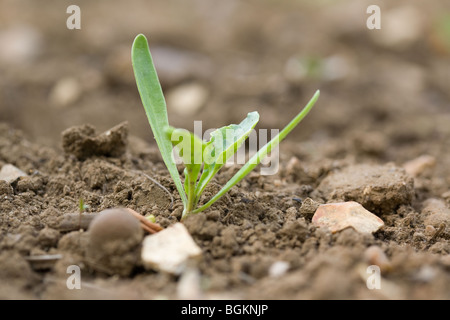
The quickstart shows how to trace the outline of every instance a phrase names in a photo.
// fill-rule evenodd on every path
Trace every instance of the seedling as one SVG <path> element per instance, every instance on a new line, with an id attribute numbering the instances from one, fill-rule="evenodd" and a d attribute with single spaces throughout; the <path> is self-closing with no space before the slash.
<path id="1" fill-rule="evenodd" d="M 212 132 L 210 141 L 205 142 L 187 130 L 174 128 L 169 125 L 166 105 L 164 97 L 152 59 L 147 40 L 144 35 L 140 34 L 135 38 L 132 48 L 132 63 L 139 93 L 161 155 L 179 193 L 184 206 L 182 220 L 191 214 L 198 213 L 208 208 L 253 170 L 261 161 L 275 147 L 294 129 L 313 107 L 319 96 L 318 90 L 302 110 L 281 132 L 265 145 L 223 186 L 221 190 L 204 204 L 199 206 L 200 197 L 208 184 L 230 157 L 234 155 L 256 125 L 259 120 L 258 112 L 252 112 L 238 125 L 234 124 L 220 128 Z M 173 147 L 177 149 L 185 167 L 184 172 L 184 185 L 181 180 L 172 151 Z"/>
<path id="2" fill-rule="evenodd" d="M 83 211 L 84 213 L 89 207 L 89 205 L 85 204 L 85 203 L 82 197 L 81 199 L 80 197 L 79 202 L 79 229 L 81 229 L 81 223 Z"/>

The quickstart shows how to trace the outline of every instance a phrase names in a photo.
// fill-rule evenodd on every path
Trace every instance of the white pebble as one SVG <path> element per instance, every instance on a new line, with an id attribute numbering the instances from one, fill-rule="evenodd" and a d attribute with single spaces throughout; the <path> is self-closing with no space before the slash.
<path id="1" fill-rule="evenodd" d="M 181 274 L 186 267 L 189 260 L 198 258 L 202 255 L 202 251 L 194 241 L 184 225 L 181 223 L 177 223 L 155 234 L 147 236 L 144 240 L 141 256 L 145 267 L 149 269 L 161 270 L 173 274 Z"/>
<path id="2" fill-rule="evenodd" d="M 5 164 L 2 168 L 0 172 L 0 180 L 4 180 L 9 183 L 11 183 L 20 177 L 25 176 L 27 176 L 24 172 L 13 165 L 9 164 Z"/>
<path id="3" fill-rule="evenodd" d="M 281 277 L 283 275 L 289 270 L 290 266 L 291 265 L 287 262 L 283 261 L 275 261 L 270 267 L 268 272 L 270 277 L 275 278 Z"/>

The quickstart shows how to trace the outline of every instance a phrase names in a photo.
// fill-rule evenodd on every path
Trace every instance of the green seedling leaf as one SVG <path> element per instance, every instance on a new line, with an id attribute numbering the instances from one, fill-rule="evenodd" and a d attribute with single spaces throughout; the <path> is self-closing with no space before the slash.
<path id="1" fill-rule="evenodd" d="M 132 59 L 132 64 L 137 85 L 143 105 L 156 141 L 164 162 L 171 176 L 185 206 L 187 203 L 187 198 L 184 192 L 182 183 L 174 160 L 172 154 L 172 144 L 165 132 L 165 128 L 169 126 L 167 111 L 165 100 L 149 49 L 147 40 L 144 35 L 140 34 L 134 40 L 131 53 Z"/>
<path id="2" fill-rule="evenodd" d="M 202 154 L 204 149 L 206 145 L 201 139 L 194 134 L 185 129 L 181 129 L 175 128 L 168 126 L 165 130 L 167 137 L 171 142 L 174 147 L 179 151 L 179 155 L 183 162 L 186 167 L 201 166 L 203 162 Z"/>
<path id="3" fill-rule="evenodd" d="M 239 125 L 233 124 L 217 129 L 211 133 L 211 139 L 205 148 L 204 153 L 204 168 L 198 184 L 195 191 L 196 195 L 196 204 L 207 185 L 216 174 L 223 166 L 230 157 L 234 155 L 247 138 L 258 122 L 259 120 L 259 116 L 258 112 L 250 112 L 247 116 Z"/>
<path id="4" fill-rule="evenodd" d="M 238 183 L 256 167 L 266 155 L 288 135 L 303 119 L 307 115 L 314 105 L 318 99 L 320 94 L 318 89 L 314 95 L 308 103 L 296 117 L 275 137 L 264 146 L 241 168 L 226 184 L 219 192 L 204 205 L 191 212 L 196 213 L 203 211 L 209 207 L 219 199 L 234 186 Z"/>

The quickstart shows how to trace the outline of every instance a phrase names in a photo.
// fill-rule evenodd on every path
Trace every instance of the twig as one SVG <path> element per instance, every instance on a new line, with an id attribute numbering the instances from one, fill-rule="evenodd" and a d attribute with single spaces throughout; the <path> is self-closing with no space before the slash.
<path id="1" fill-rule="evenodd" d="M 141 222 L 141 227 L 148 232 L 152 234 L 156 233 L 164 229 L 158 224 L 154 223 L 150 221 L 140 214 L 133 210 L 129 208 L 127 208 L 125 209 Z"/>

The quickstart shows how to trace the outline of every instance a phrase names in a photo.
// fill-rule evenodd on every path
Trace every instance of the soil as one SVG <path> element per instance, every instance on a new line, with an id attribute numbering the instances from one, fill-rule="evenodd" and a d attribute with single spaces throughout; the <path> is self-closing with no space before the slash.
<path id="1" fill-rule="evenodd" d="M 0 299 L 165 299 L 187 298 L 274 299 L 450 299 L 450 117 L 450 38 L 438 27 L 449 7 L 441 1 L 398 1 L 394 4 L 379 2 L 386 22 L 379 31 L 366 29 L 367 5 L 360 1 L 341 1 L 335 4 L 314 2 L 230 1 L 212 5 L 209 1 L 149 3 L 135 0 L 133 6 L 115 0 L 109 5 L 80 1 L 83 17 L 81 30 L 66 30 L 66 6 L 57 0 L 43 9 L 34 1 L 0 1 L 0 167 L 10 163 L 27 174 L 8 182 L 0 179 Z M 170 124 L 192 130 L 194 120 L 203 120 L 203 130 L 239 122 L 249 111 L 258 110 L 262 118 L 257 128 L 282 128 L 319 87 L 322 96 L 310 115 L 280 145 L 280 167 L 276 175 L 260 175 L 258 168 L 209 209 L 183 222 L 203 253 L 201 261 L 189 268 L 199 273 L 189 292 L 180 288 L 187 278 L 144 269 L 139 253 L 142 234 L 138 232 L 105 250 L 87 227 L 95 213 L 112 208 L 130 208 L 143 215 L 152 215 L 163 228 L 180 220 L 182 204 L 152 137 L 133 79 L 129 52 L 133 37 L 141 31 L 148 36 L 164 91 L 169 95 L 185 84 L 195 84 L 208 92 L 207 101 L 187 114 L 169 105 Z M 318 203 L 357 201 L 384 221 L 385 227 L 373 234 L 360 234 L 351 228 L 332 234 L 310 223 Z M 222 168 L 201 200 L 205 201 L 238 170 L 239 164 Z M 368 265 L 379 264 L 382 272 L 381 289 L 371 291 L 366 285 Z M 68 290 L 66 284 L 70 264 L 81 267 L 82 290 Z M 409 19 L 408 35 L 382 31 L 389 28 L 389 17 L 397 21 L 412 16 L 419 19 Z M 11 33 L 24 40 L 20 51 L 8 43 Z M 53 255 L 47 263 L 39 263 L 31 257 Z M 80 198 L 84 202 L 86 215 L 79 221 Z M 167 192 L 142 173 L 166 187 L 174 198 L 173 204 Z M 273 272 L 282 261 L 288 268 L 286 272 Z M 134 230 L 132 226 L 116 233 L 123 237 Z M 114 259 L 99 257 L 108 250 Z"/>

